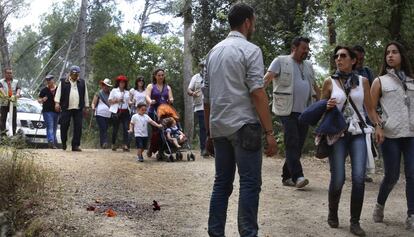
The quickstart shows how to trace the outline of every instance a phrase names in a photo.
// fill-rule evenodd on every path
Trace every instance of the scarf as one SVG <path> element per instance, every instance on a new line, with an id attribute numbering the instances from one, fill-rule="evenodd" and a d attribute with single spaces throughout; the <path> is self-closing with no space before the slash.
<path id="1" fill-rule="evenodd" d="M 351 89 L 359 85 L 359 80 L 358 75 L 357 75 L 353 72 L 349 73 L 345 73 L 338 70 L 336 70 L 336 71 L 331 77 L 336 80 L 345 79 L 346 79 L 344 86 L 345 93 L 348 95 Z"/>

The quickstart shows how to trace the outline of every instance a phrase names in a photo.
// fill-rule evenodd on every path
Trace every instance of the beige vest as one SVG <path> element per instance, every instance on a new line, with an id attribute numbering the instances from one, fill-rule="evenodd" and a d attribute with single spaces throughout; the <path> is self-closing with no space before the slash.
<path id="1" fill-rule="evenodd" d="M 381 87 L 382 95 L 380 99 L 380 104 L 383 110 L 382 119 L 385 123 L 384 128 L 384 136 L 388 138 L 414 137 L 414 79 L 407 77 L 407 90 L 405 93 L 401 80 L 393 73 L 389 73 L 379 77 Z M 409 107 L 405 101 L 405 96 L 409 97 Z"/>
<path id="2" fill-rule="evenodd" d="M 275 115 L 280 116 L 287 116 L 291 114 L 293 106 L 293 91 L 294 87 L 293 68 L 293 60 L 289 54 L 284 56 L 279 56 L 281 67 L 280 74 L 277 79 L 278 80 L 273 80 L 273 100 L 272 111 Z M 316 94 L 313 88 L 314 79 L 312 75 L 312 66 L 310 62 L 305 60 L 304 62 L 303 60 L 305 77 L 309 80 L 311 91 L 309 98 L 308 104 L 312 103 L 312 96 Z"/>
<path id="3" fill-rule="evenodd" d="M 0 84 L 2 84 L 3 89 L 5 93 L 6 97 L 8 97 L 8 92 L 9 88 L 5 78 L 3 78 L 0 80 Z M 12 90 L 12 94 L 15 95 L 16 95 L 17 86 L 18 84 L 18 80 L 16 79 L 12 79 L 11 84 Z M 0 99 L 0 105 L 3 106 L 8 106 L 9 102 L 9 100 L 7 99 Z M 14 104 L 16 104 L 15 101 Z"/>

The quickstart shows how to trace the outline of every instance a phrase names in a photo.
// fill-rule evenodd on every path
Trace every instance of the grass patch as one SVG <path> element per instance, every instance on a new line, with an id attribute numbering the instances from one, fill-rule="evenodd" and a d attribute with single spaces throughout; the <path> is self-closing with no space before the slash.
<path id="1" fill-rule="evenodd" d="M 48 197 L 48 191 L 55 185 L 55 175 L 41 165 L 34 161 L 36 155 L 32 152 L 27 151 L 21 148 L 19 143 L 16 144 L 12 138 L 0 145 L 0 217 L 0 228 L 5 236 L 10 236 L 20 232 L 24 233 L 27 228 L 29 230 L 26 236 L 38 236 L 44 226 L 39 224 L 38 214 L 40 215 L 41 210 Z"/>

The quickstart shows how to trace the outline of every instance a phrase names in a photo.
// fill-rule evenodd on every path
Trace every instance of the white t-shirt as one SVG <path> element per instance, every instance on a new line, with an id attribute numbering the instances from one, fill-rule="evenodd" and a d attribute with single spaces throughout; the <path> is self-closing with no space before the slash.
<path id="1" fill-rule="evenodd" d="M 135 137 L 148 137 L 148 124 L 150 120 L 150 117 L 146 114 L 141 115 L 139 114 L 134 114 L 131 119 L 131 122 L 134 126 L 134 133 Z"/>
<path id="2" fill-rule="evenodd" d="M 128 109 L 129 107 L 128 103 L 129 101 L 130 94 L 129 91 L 125 90 L 122 93 L 119 88 L 115 88 L 111 90 L 108 100 L 118 99 L 123 98 L 123 103 L 117 103 L 113 104 L 110 106 L 110 110 L 112 113 L 116 113 L 118 110 L 119 109 Z"/>
<path id="3" fill-rule="evenodd" d="M 101 99 L 97 100 L 99 101 L 97 106 L 96 109 L 96 115 L 108 118 L 112 117 L 111 116 L 111 111 L 110 113 L 109 108 Z"/>
<path id="4" fill-rule="evenodd" d="M 140 103 L 146 103 L 146 94 L 145 90 L 143 91 L 139 91 L 132 88 L 130 91 L 131 97 L 131 99 L 135 100 L 135 106 L 136 106 Z"/>

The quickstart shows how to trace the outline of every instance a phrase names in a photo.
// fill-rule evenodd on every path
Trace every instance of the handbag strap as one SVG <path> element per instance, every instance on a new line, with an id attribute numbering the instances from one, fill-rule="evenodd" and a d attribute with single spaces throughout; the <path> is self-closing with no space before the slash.
<path id="1" fill-rule="evenodd" d="M 351 97 L 349 95 L 349 101 L 351 105 L 356 113 L 360 121 L 363 126 L 363 128 L 366 128 L 367 126 L 366 122 L 363 119 L 359 111 L 356 107 L 356 106 L 353 101 Z M 362 129 L 361 129 L 362 131 L 364 130 Z"/>

